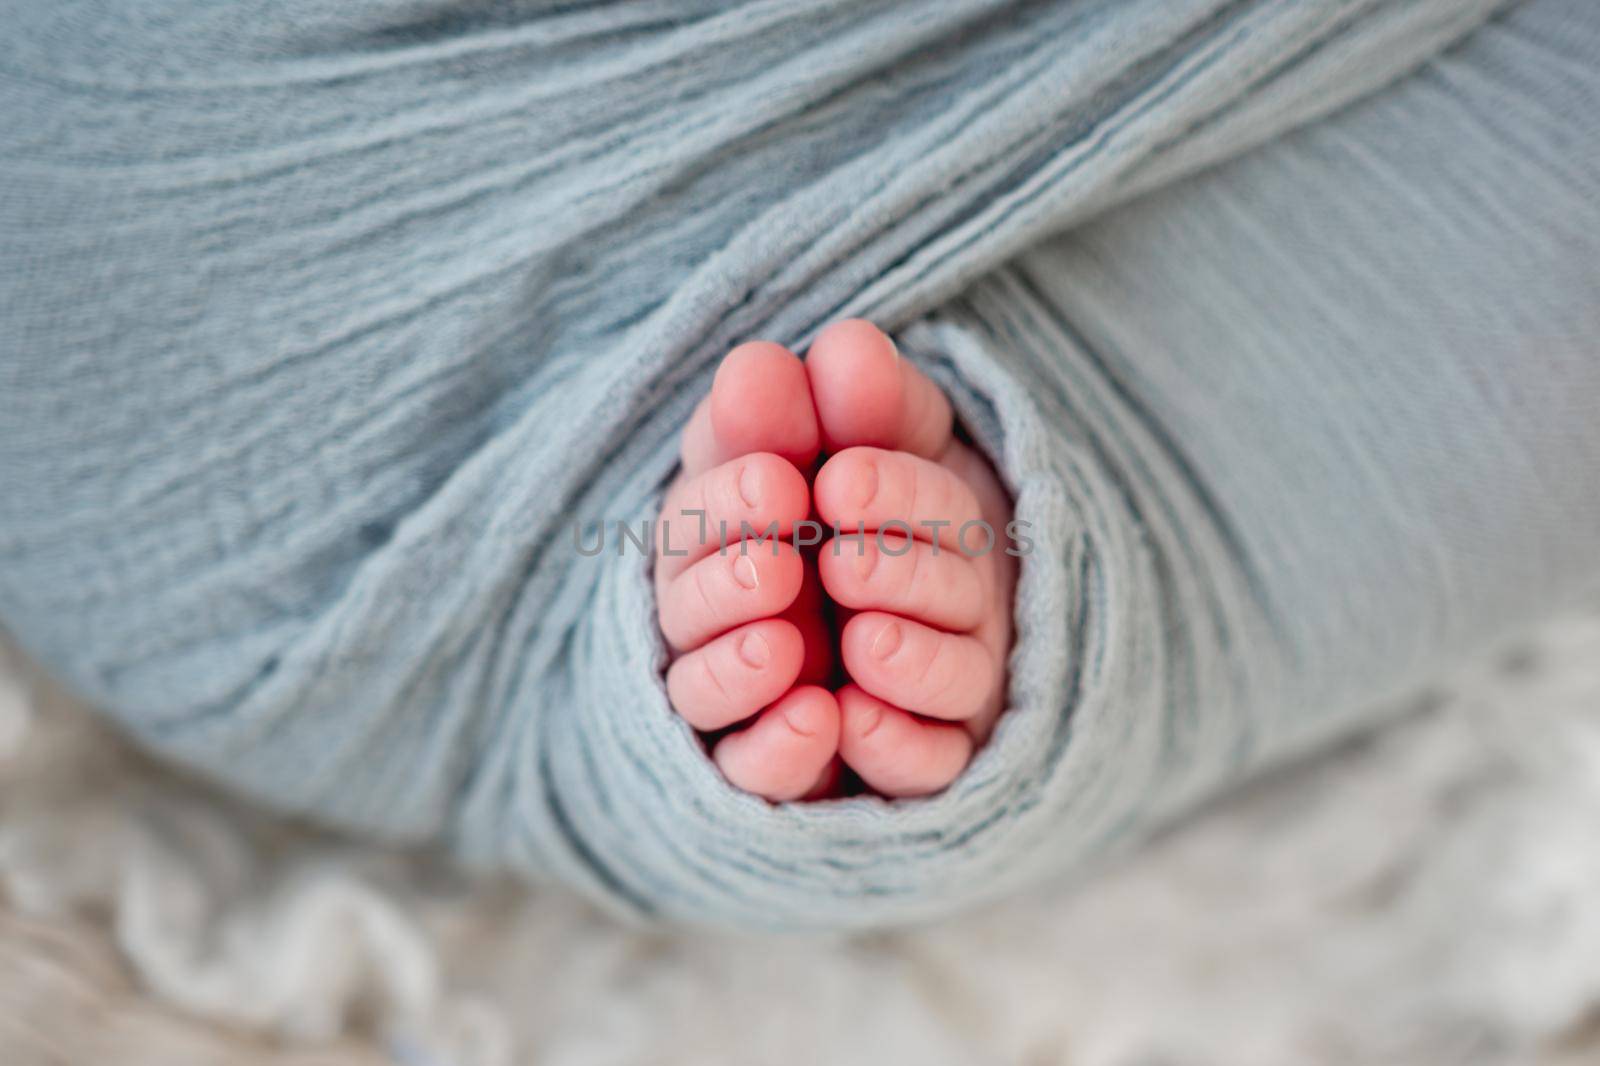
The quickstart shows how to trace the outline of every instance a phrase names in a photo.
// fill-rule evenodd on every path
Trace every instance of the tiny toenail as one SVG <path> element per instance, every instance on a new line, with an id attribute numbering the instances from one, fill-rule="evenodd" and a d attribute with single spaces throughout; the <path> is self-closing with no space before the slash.
<path id="1" fill-rule="evenodd" d="M 785 709 L 784 714 L 785 720 L 791 730 L 798 735 L 805 737 L 813 736 L 815 731 L 806 721 L 800 708 L 791 708 Z"/>
<path id="2" fill-rule="evenodd" d="M 857 507 L 864 509 L 872 502 L 878 489 L 878 474 L 875 463 L 869 460 L 862 460 L 855 482 L 855 502 Z"/>
<path id="3" fill-rule="evenodd" d="M 737 488 L 744 505 L 753 509 L 757 506 L 759 498 L 759 476 L 752 464 L 746 464 L 741 471 L 737 480 Z"/>
<path id="4" fill-rule="evenodd" d="M 738 652 L 741 659 L 748 665 L 753 668 L 759 669 L 767 665 L 771 657 L 771 650 L 768 641 L 758 633 L 749 633 L 741 639 L 738 646 Z"/>
<path id="5" fill-rule="evenodd" d="M 733 564 L 733 575 L 737 583 L 746 589 L 753 590 L 759 588 L 759 575 L 754 561 L 748 556 L 740 555 Z"/>
<path id="6" fill-rule="evenodd" d="M 868 705 L 857 722 L 858 728 L 858 736 L 863 739 L 869 737 L 883 722 L 883 708 L 874 703 Z"/>
<path id="7" fill-rule="evenodd" d="M 898 623 L 890 622 L 883 627 L 871 646 L 871 654 L 877 659 L 886 659 L 895 652 L 902 642 L 901 628 Z"/>
<path id="8" fill-rule="evenodd" d="M 856 565 L 859 580 L 864 584 L 868 582 L 875 570 L 879 555 L 875 547 L 865 542 L 858 548 Z"/>

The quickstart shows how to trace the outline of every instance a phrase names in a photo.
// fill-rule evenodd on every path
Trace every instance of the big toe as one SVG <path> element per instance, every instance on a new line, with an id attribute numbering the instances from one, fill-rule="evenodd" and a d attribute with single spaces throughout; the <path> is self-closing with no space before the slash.
<path id="1" fill-rule="evenodd" d="M 892 340 L 873 324 L 857 318 L 833 323 L 820 333 L 808 351 L 805 364 L 824 448 L 832 453 L 853 446 L 870 446 L 907 451 L 929 458 L 940 456 L 951 439 L 951 406 L 941 390 L 913 364 L 901 358 Z"/>
<path id="2" fill-rule="evenodd" d="M 721 362 L 708 397 L 696 410 L 685 432 L 683 450 L 684 466 L 692 473 L 753 452 L 770 452 L 783 456 L 803 471 L 808 469 L 819 451 L 819 430 L 803 363 L 783 346 L 758 340 L 735 347 Z"/>

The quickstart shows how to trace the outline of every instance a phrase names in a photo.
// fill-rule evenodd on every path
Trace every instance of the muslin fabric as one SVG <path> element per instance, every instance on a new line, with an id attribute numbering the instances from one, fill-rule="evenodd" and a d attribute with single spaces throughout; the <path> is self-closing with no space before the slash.
<path id="1" fill-rule="evenodd" d="M 1249 774 L 1368 721 L 1367 707 L 1600 576 L 1600 8 L 1579 0 L 1122 0 L 1118 2 L 280 2 L 18 2 L 0 43 L 0 618 L 24 646 L 148 747 L 279 809 L 399 841 L 445 841 L 471 862 L 567 883 L 633 916 L 772 927 L 862 927 L 925 919 L 1081 869 Z M 648 559 L 615 536 L 593 557 L 576 545 L 652 517 L 675 462 L 675 438 L 728 346 L 756 336 L 796 345 L 846 314 L 873 318 L 950 391 L 965 428 L 996 463 L 1035 542 L 1021 566 L 1008 713 L 956 784 L 929 799 L 771 805 L 727 786 L 665 699 Z"/>

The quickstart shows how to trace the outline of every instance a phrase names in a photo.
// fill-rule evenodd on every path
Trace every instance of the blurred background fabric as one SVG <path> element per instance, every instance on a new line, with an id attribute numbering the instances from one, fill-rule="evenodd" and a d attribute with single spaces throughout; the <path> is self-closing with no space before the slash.
<path id="1" fill-rule="evenodd" d="M 1580 1066 L 1600 1057 L 1600 604 L 1496 650 L 1419 698 L 1399 724 L 1254 786 L 1064 896 L 1027 899 L 925 929 L 846 939 L 649 932 L 617 923 L 563 893 L 468 886 L 433 858 L 357 845 L 268 820 L 132 755 L 14 656 L 0 670 L 0 1054 L 6 1066 L 269 1066 L 633 1066 L 855 1066 L 1447 1066 L 1453 1064 Z"/>

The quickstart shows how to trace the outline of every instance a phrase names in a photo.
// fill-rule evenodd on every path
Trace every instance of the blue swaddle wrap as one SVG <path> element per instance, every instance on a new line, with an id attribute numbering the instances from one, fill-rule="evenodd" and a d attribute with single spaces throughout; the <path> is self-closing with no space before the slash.
<path id="1" fill-rule="evenodd" d="M 1359 721 L 1359 709 L 1600 574 L 1600 9 L 1579 0 L 1131 0 L 1047 3 L 668 2 L 20 2 L 0 38 L 0 619 L 23 645 L 149 747 L 276 807 L 402 841 L 444 838 L 471 860 L 566 882 L 633 913 L 761 926 L 864 926 L 937 915 L 1066 871 L 1161 824 L 1219 788 Z M 996 461 L 1037 541 L 1020 574 L 1009 712 L 958 783 L 929 800 L 772 806 L 728 787 L 665 700 L 648 560 L 634 551 L 579 554 L 572 528 L 653 517 L 683 423 L 727 347 L 755 336 L 796 345 L 845 314 L 874 318 L 947 388 L 972 436 Z"/>

